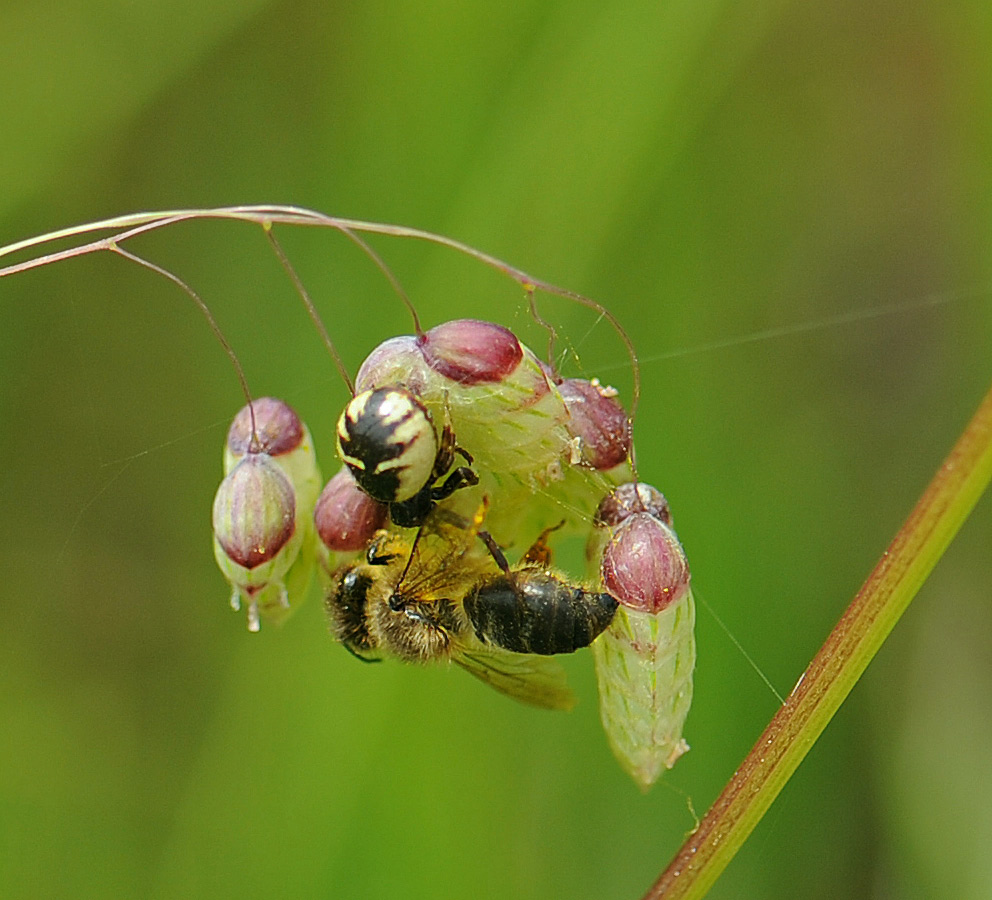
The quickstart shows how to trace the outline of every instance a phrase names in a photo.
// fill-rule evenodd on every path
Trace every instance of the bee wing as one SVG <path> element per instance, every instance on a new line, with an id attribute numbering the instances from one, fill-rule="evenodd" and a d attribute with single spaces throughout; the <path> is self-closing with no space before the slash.
<path id="1" fill-rule="evenodd" d="M 575 697 L 567 684 L 565 670 L 551 658 L 480 648 L 462 649 L 453 656 L 453 661 L 474 676 L 500 692 L 523 703 L 547 709 L 568 710 L 575 705 Z"/>
<path id="2" fill-rule="evenodd" d="M 459 600 L 482 575 L 496 571 L 494 563 L 482 544 L 473 532 L 436 523 L 432 527 L 422 530 L 403 578 L 398 587 L 405 596 L 426 602 L 432 599 L 445 598 Z"/>

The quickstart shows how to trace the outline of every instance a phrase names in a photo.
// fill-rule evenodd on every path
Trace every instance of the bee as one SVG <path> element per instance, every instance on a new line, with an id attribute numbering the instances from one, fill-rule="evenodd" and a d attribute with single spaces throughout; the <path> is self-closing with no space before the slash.
<path id="1" fill-rule="evenodd" d="M 370 497 L 389 506 L 392 523 L 400 527 L 417 527 L 423 524 L 437 504 L 460 488 L 477 484 L 479 476 L 470 468 L 473 459 L 465 450 L 457 446 L 452 429 L 446 423 L 438 439 L 429 411 L 414 394 L 402 387 L 392 386 L 363 392 L 354 397 L 346 406 L 337 423 L 337 444 L 340 457 L 353 474 L 357 483 Z M 452 469 L 456 454 L 462 456 L 469 465 Z"/>
<path id="2" fill-rule="evenodd" d="M 389 656 L 421 664 L 450 660 L 500 692 L 527 704 L 553 709 L 568 709 L 575 703 L 563 671 L 551 655 L 572 652 L 591 643 L 611 623 L 618 605 L 614 597 L 571 584 L 549 568 L 548 528 L 512 570 L 488 533 L 445 523 L 435 517 L 412 544 L 394 532 L 382 531 L 371 541 L 365 560 L 343 569 L 326 601 L 332 632 L 355 656 L 370 661 Z"/>

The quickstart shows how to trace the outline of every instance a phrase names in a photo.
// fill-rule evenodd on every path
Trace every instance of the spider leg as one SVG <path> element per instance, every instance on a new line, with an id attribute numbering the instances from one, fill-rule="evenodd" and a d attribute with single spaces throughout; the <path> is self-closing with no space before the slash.
<path id="1" fill-rule="evenodd" d="M 477 474 L 471 469 L 467 467 L 459 467 L 452 472 L 443 483 L 431 488 L 431 499 L 436 502 L 446 499 L 455 491 L 461 488 L 478 484 L 479 479 Z"/>

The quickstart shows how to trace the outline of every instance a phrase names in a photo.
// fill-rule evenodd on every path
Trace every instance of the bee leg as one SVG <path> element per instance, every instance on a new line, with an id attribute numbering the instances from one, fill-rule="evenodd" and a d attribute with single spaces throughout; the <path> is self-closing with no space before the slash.
<path id="1" fill-rule="evenodd" d="M 477 535 L 483 542 L 499 568 L 505 573 L 509 572 L 510 568 L 505 556 L 488 531 L 480 530 Z"/>
<path id="2" fill-rule="evenodd" d="M 367 555 L 367 563 L 374 566 L 387 565 L 396 559 L 396 554 L 386 554 L 378 555 L 373 553 L 371 549 L 370 549 Z"/>
<path id="3" fill-rule="evenodd" d="M 380 530 L 369 545 L 366 552 L 366 560 L 369 565 L 386 565 L 393 561 L 397 558 L 398 554 L 389 550 L 390 543 L 393 543 L 389 534 Z"/>
<path id="4" fill-rule="evenodd" d="M 531 565 L 546 568 L 550 566 L 552 555 L 551 549 L 548 545 L 547 540 L 549 534 L 561 528 L 566 524 L 564 519 L 556 525 L 544 529 L 532 545 L 521 558 L 521 565 Z"/>

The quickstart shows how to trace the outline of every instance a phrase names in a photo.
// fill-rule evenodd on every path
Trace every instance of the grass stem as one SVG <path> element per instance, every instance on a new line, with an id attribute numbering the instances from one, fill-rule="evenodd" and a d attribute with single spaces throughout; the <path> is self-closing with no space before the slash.
<path id="1" fill-rule="evenodd" d="M 992 388 L 905 522 L 805 672 L 697 828 L 645 896 L 644 900 L 685 900 L 703 897 L 748 837 L 852 689 L 973 508 L 992 477 Z"/>

